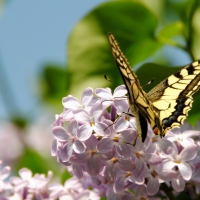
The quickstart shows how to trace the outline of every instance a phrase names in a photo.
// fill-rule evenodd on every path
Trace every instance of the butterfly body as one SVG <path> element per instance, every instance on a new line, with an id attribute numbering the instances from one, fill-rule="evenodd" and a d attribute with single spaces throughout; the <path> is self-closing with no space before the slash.
<path id="1" fill-rule="evenodd" d="M 200 85 L 200 61 L 196 61 L 187 66 L 164 80 L 152 89 L 149 93 L 145 93 L 142 88 L 136 75 L 132 69 L 126 58 L 122 52 L 117 42 L 111 32 L 108 36 L 113 56 L 116 62 L 128 92 L 128 98 L 129 106 L 131 111 L 135 117 L 139 136 L 144 143 L 146 136 L 149 122 L 155 134 L 160 135 L 161 137 L 165 135 L 167 131 L 173 128 L 178 127 L 183 123 L 187 116 L 188 112 L 191 108 L 193 100 L 192 95 L 199 89 Z"/>

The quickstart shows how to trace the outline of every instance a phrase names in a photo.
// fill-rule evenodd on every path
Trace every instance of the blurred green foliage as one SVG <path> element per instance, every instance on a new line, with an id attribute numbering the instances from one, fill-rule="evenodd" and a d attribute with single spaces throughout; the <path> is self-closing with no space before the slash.
<path id="1" fill-rule="evenodd" d="M 70 82 L 70 78 L 68 70 L 65 69 L 64 66 L 63 66 L 56 64 L 46 64 L 43 69 L 41 77 L 42 77 L 40 82 L 42 94 L 41 94 L 43 99 L 47 102 L 54 105 L 55 106 L 60 106 L 62 97 L 66 96 L 69 88 L 68 87 L 67 82 Z"/>

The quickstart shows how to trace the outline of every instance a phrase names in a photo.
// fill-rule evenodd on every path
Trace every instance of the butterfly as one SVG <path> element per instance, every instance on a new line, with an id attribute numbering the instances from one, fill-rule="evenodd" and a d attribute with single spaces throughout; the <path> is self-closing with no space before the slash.
<path id="1" fill-rule="evenodd" d="M 109 32 L 108 38 L 111 48 L 112 53 L 120 72 L 127 90 L 128 92 L 128 100 L 130 109 L 136 120 L 138 135 L 143 143 L 147 135 L 148 127 L 148 123 L 150 123 L 154 133 L 162 137 L 170 130 L 176 127 L 180 127 L 188 115 L 188 111 L 191 110 L 193 100 L 192 95 L 199 90 L 200 86 L 200 60 L 194 62 L 188 65 L 174 74 L 165 79 L 147 93 L 143 90 L 137 77 L 120 48 L 116 40 L 113 35 Z"/>

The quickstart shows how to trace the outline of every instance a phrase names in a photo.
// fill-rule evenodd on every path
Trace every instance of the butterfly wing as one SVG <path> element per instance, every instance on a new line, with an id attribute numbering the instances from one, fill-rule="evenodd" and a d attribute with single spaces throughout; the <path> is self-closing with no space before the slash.
<path id="1" fill-rule="evenodd" d="M 161 123 L 162 131 L 161 136 L 164 136 L 168 130 L 176 127 L 180 127 L 188 115 L 188 111 L 191 110 L 193 100 L 192 95 L 199 90 L 200 86 L 200 60 L 194 62 L 170 76 L 164 80 L 155 87 L 147 94 L 147 98 L 151 101 L 155 109 L 159 115 L 160 125 Z"/>
<path id="2" fill-rule="evenodd" d="M 137 128 L 138 130 L 138 134 L 142 141 L 144 141 L 146 137 L 147 133 L 147 121 L 150 122 L 152 127 L 155 127 L 156 116 L 153 110 L 153 108 L 151 104 L 146 97 L 146 93 L 143 91 L 138 79 L 136 75 L 131 68 L 131 67 L 126 58 L 122 52 L 117 42 L 114 37 L 110 32 L 108 35 L 109 42 L 111 47 L 112 53 L 120 72 L 128 92 L 128 96 L 129 104 L 131 110 L 136 119 Z"/>

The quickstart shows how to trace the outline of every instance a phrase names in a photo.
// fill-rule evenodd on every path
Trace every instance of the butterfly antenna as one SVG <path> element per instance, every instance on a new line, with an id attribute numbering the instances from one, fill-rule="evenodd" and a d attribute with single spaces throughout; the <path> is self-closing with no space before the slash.
<path id="1" fill-rule="evenodd" d="M 153 79 L 149 81 L 149 82 L 142 86 L 143 87 L 147 86 L 148 85 L 149 85 L 154 82 L 155 79 L 153 77 Z"/>
<path id="2" fill-rule="evenodd" d="M 117 117 L 119 118 L 116 118 L 114 122 L 106 127 L 104 130 L 104 131 L 108 128 L 113 125 L 118 121 L 121 116 Z"/>
<path id="3" fill-rule="evenodd" d="M 104 131 L 111 126 L 117 122 L 121 116 L 120 114 L 118 117 L 119 118 L 116 118 L 114 122 L 104 129 Z M 131 113 L 125 112 L 121 112 L 132 117 L 134 117 Z"/>
<path id="4" fill-rule="evenodd" d="M 138 138 L 138 135 L 137 135 L 134 141 L 133 146 L 135 146 Z"/>
<path id="5" fill-rule="evenodd" d="M 113 81 L 109 79 L 105 74 L 104 77 L 107 81 L 108 81 L 112 83 L 115 83 Z"/>

